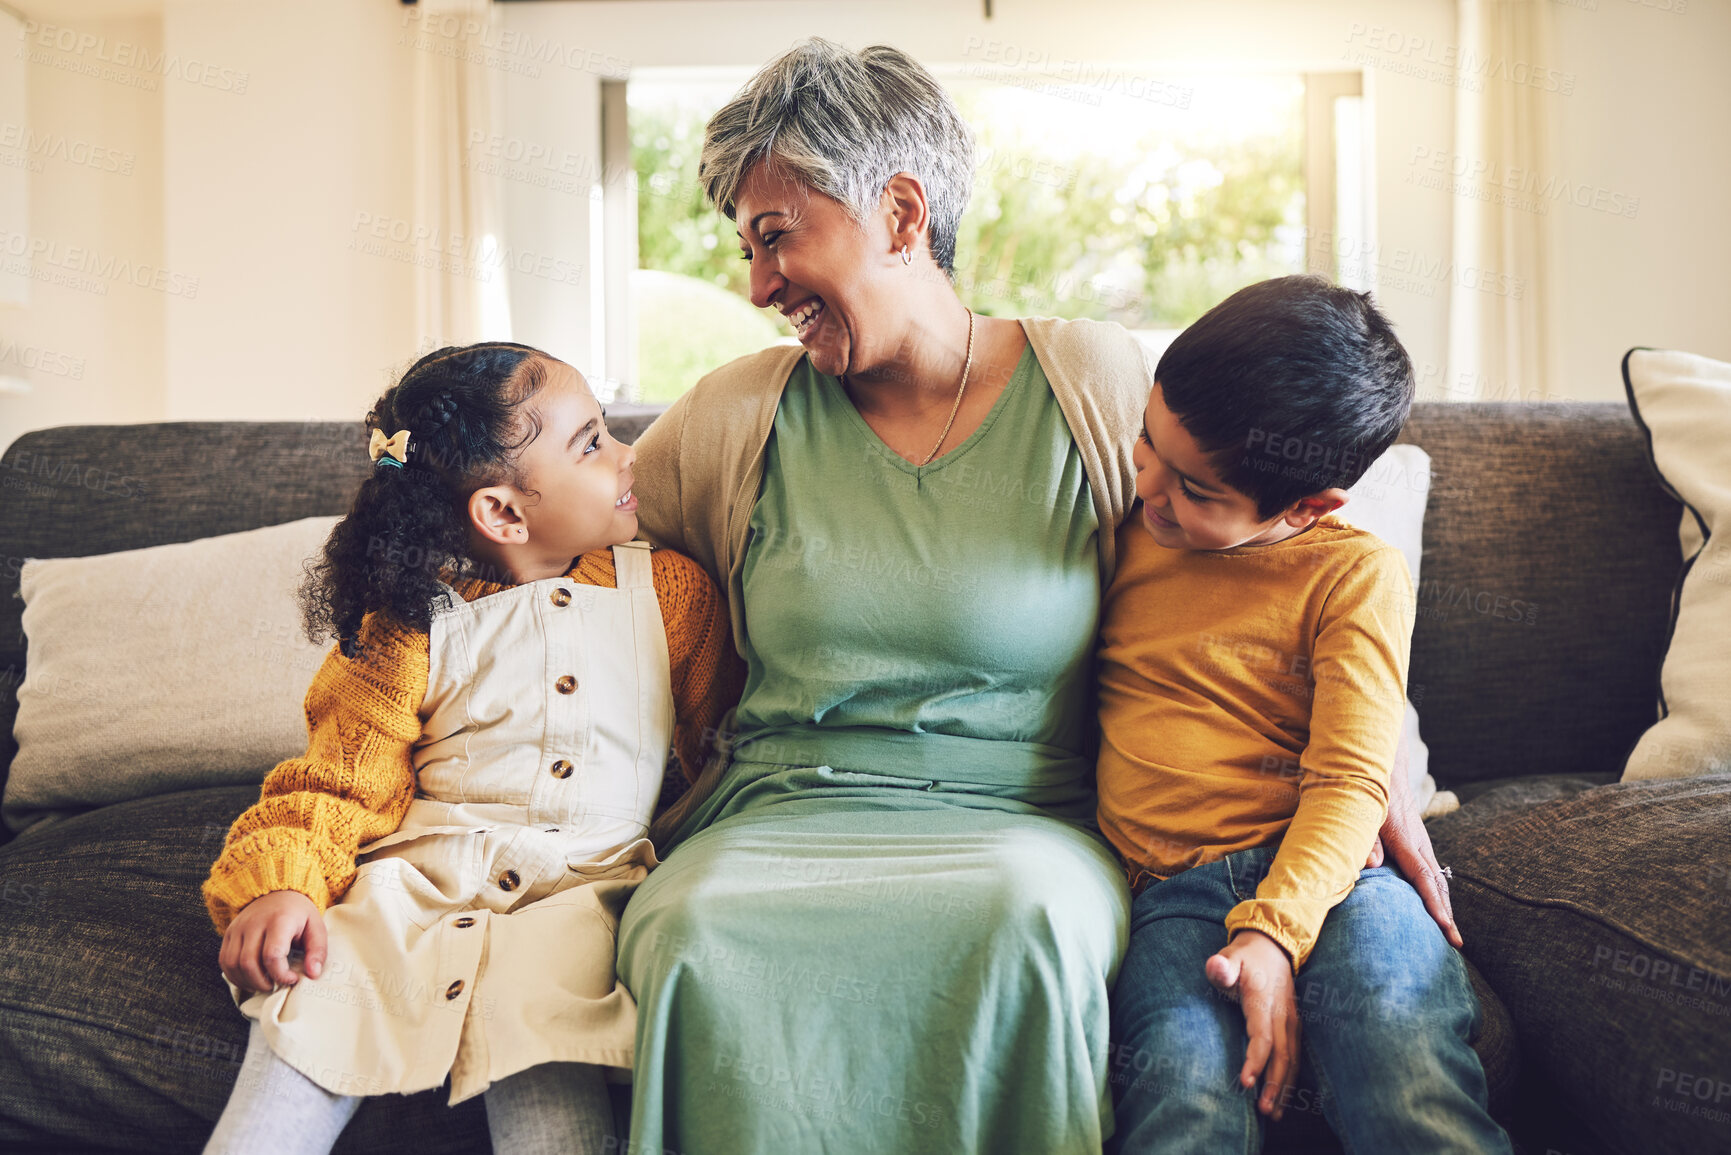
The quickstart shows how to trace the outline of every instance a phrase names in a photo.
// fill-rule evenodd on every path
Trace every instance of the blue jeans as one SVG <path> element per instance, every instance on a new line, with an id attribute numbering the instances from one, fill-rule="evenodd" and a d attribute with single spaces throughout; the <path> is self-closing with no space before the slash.
<path id="1" fill-rule="evenodd" d="M 1332 910 L 1295 984 L 1302 1038 L 1301 1077 L 1284 1110 L 1320 1109 L 1349 1155 L 1412 1152 L 1510 1153 L 1509 1139 L 1487 1112 L 1485 1075 L 1470 1043 L 1480 1027 L 1480 1010 L 1463 963 L 1426 912 L 1416 891 L 1390 865 L 1361 871 L 1352 893 Z M 1133 901 L 1130 944 L 1112 996 L 1112 1082 L 1117 1099 L 1117 1129 L 1111 1147 L 1125 1154 L 1193 1152 L 1209 1155 L 1260 1152 L 1262 1119 L 1256 1109 L 1256 1089 L 1244 1091 L 1236 1081 L 1249 1041 L 1241 1008 L 1211 985 L 1204 973 L 1205 960 L 1228 944 L 1223 920 L 1233 905 L 1252 897 L 1274 859 L 1275 847 L 1247 849 L 1147 886 Z"/>

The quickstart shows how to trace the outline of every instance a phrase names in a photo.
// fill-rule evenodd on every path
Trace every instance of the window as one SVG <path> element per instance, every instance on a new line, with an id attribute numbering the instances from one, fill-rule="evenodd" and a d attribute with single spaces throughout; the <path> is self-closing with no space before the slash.
<path id="1" fill-rule="evenodd" d="M 976 133 L 976 175 L 957 243 L 955 278 L 960 299 L 983 315 L 1089 317 L 1120 322 L 1158 350 L 1210 306 L 1243 284 L 1311 268 L 1352 283 L 1344 270 L 1318 264 L 1339 246 L 1314 244 L 1322 208 L 1330 234 L 1367 236 L 1357 74 L 1211 76 L 1094 88 L 1025 82 L 1033 74 L 931 66 Z M 634 402 L 666 402 L 727 360 L 795 337 L 779 315 L 749 304 L 747 263 L 740 260 L 734 224 L 708 206 L 695 177 L 705 123 L 751 74 L 635 76 L 620 88 L 628 125 L 635 188 L 612 185 L 636 197 L 636 266 L 628 273 L 637 352 L 626 392 Z M 1324 174 L 1322 196 L 1307 196 L 1307 174 Z"/>

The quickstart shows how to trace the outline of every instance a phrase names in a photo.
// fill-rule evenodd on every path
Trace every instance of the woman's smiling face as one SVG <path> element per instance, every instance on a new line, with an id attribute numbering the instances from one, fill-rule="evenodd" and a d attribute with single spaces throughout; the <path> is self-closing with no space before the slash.
<path id="1" fill-rule="evenodd" d="M 885 271 L 902 268 L 902 262 L 889 245 L 889 226 L 874 216 L 861 229 L 840 202 L 782 175 L 759 161 L 742 184 L 734 201 L 742 258 L 751 261 L 750 298 L 757 307 L 774 307 L 790 320 L 815 369 L 833 376 L 860 372 L 889 359 L 897 351 L 885 337 L 884 318 L 894 316 L 896 295 L 885 291 Z"/>

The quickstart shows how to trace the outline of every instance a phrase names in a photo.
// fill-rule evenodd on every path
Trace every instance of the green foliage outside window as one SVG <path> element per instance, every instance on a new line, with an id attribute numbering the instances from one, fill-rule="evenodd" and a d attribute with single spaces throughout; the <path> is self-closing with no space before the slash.
<path id="1" fill-rule="evenodd" d="M 952 87 L 958 106 L 976 134 L 976 176 L 958 238 L 954 277 L 960 299 L 983 315 L 1049 315 L 1113 320 L 1133 329 L 1180 329 L 1232 290 L 1255 280 L 1301 270 L 1303 213 L 1302 90 L 1295 81 L 1270 88 L 1276 106 L 1262 118 L 1274 128 L 1232 134 L 1203 116 L 1131 124 L 1112 149 L 1054 149 L 1012 102 L 1059 98 L 963 84 Z M 632 151 L 638 184 L 640 267 L 689 277 L 746 298 L 750 266 L 741 259 L 734 224 L 705 202 L 696 176 L 704 123 L 725 95 L 667 97 L 661 89 L 654 98 L 631 103 Z M 763 325 L 751 325 L 735 310 L 726 324 L 708 326 L 703 349 L 692 348 L 691 293 L 663 306 L 660 288 L 640 295 L 640 398 L 666 401 L 694 383 L 694 366 L 714 366 L 793 333 L 777 313 L 757 309 Z M 1031 106 L 1050 115 L 1089 117 L 1089 106 Z"/>

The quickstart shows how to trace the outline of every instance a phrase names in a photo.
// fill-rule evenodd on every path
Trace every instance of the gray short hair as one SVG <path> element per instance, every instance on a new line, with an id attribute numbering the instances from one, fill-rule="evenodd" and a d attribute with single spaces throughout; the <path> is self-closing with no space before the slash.
<path id="1" fill-rule="evenodd" d="M 974 164 L 974 137 L 949 95 L 923 66 L 899 49 L 878 44 L 855 53 L 831 41 L 812 36 L 763 68 L 707 124 L 698 173 L 709 199 L 730 219 L 735 218 L 735 199 L 754 163 L 767 157 L 779 171 L 840 202 L 858 224 L 878 205 L 889 177 L 905 169 L 919 177 L 927 195 L 930 220 L 929 241 L 935 262 L 952 276 L 958 225 L 971 193 Z"/>

